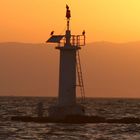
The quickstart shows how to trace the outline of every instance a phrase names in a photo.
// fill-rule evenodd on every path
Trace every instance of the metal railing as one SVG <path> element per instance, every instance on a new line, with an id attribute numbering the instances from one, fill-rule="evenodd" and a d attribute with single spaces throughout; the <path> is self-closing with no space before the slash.
<path id="1" fill-rule="evenodd" d="M 71 37 L 70 42 L 71 46 L 85 46 L 85 37 L 86 39 L 85 35 L 71 35 Z M 61 47 L 65 46 L 66 42 L 66 38 L 64 37 L 60 42 L 58 45 L 60 47 Z"/>

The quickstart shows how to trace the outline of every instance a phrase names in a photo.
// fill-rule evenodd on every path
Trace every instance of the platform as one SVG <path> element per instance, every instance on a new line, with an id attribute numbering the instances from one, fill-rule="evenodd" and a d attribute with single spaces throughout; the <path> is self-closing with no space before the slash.
<path id="1" fill-rule="evenodd" d="M 84 123 L 82 124 L 87 123 L 107 123 L 122 124 L 140 124 L 140 118 L 130 117 L 126 117 L 118 119 L 117 118 L 115 119 L 110 119 L 98 116 L 68 116 L 64 119 L 53 119 L 49 117 L 38 117 L 22 116 L 15 116 L 11 117 L 12 122 L 13 121 L 28 122 L 43 123 L 68 123 L 75 124 Z"/>

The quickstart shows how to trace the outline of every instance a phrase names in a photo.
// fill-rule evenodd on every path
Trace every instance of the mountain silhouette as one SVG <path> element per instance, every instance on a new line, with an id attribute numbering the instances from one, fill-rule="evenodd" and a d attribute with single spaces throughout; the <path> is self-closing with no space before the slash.
<path id="1" fill-rule="evenodd" d="M 96 42 L 85 45 L 80 51 L 81 60 L 84 80 L 86 93 L 86 96 L 99 97 L 140 97 L 140 85 L 139 87 L 140 79 L 140 42 L 119 43 L 103 42 Z M 8 42 L 0 43 L 0 95 L 4 95 L 31 96 L 57 96 L 58 92 L 59 70 L 59 51 L 55 50 L 54 46 L 46 44 L 36 44 L 24 43 Z M 78 91 L 78 95 L 80 95 L 79 90 Z"/>

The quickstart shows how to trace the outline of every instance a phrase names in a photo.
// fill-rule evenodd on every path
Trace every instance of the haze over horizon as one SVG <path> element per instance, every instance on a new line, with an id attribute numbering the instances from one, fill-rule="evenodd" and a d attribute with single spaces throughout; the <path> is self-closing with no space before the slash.
<path id="1" fill-rule="evenodd" d="M 127 97 L 140 98 L 140 90 L 139 86 L 140 80 L 140 42 L 121 44 L 116 43 L 100 42 L 96 42 L 87 45 L 80 51 L 82 66 L 84 80 L 86 92 L 86 97 Z M 59 78 L 58 74 L 59 72 L 59 51 L 55 50 L 54 46 L 51 46 L 47 44 L 11 43 L 0 43 L 0 63 L 1 67 L 0 72 L 0 95 L 29 96 L 57 96 L 58 92 L 58 84 Z M 78 95 L 80 95 L 79 90 L 78 91 Z"/>

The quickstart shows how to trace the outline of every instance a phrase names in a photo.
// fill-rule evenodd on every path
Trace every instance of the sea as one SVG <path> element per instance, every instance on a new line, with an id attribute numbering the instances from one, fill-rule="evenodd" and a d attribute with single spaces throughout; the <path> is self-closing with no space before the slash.
<path id="1" fill-rule="evenodd" d="M 0 97 L 0 140 L 140 140 L 140 124 L 106 124 L 108 123 L 94 124 L 89 123 L 83 124 L 67 124 L 63 123 L 59 124 L 55 123 L 41 123 L 23 122 L 19 122 L 11 121 L 11 116 L 21 116 L 25 115 L 30 116 L 37 116 L 37 106 L 39 102 L 43 102 L 44 116 L 47 116 L 48 112 L 46 111 L 51 104 L 55 104 L 57 102 L 56 98 L 46 97 L 18 97 L 12 96 L 10 97 Z M 106 98 L 86 98 L 85 106 L 87 115 L 96 115 L 109 118 L 135 117 L 140 117 L 140 99 L 136 99 Z M 77 100 L 80 102 L 80 99 Z"/>

